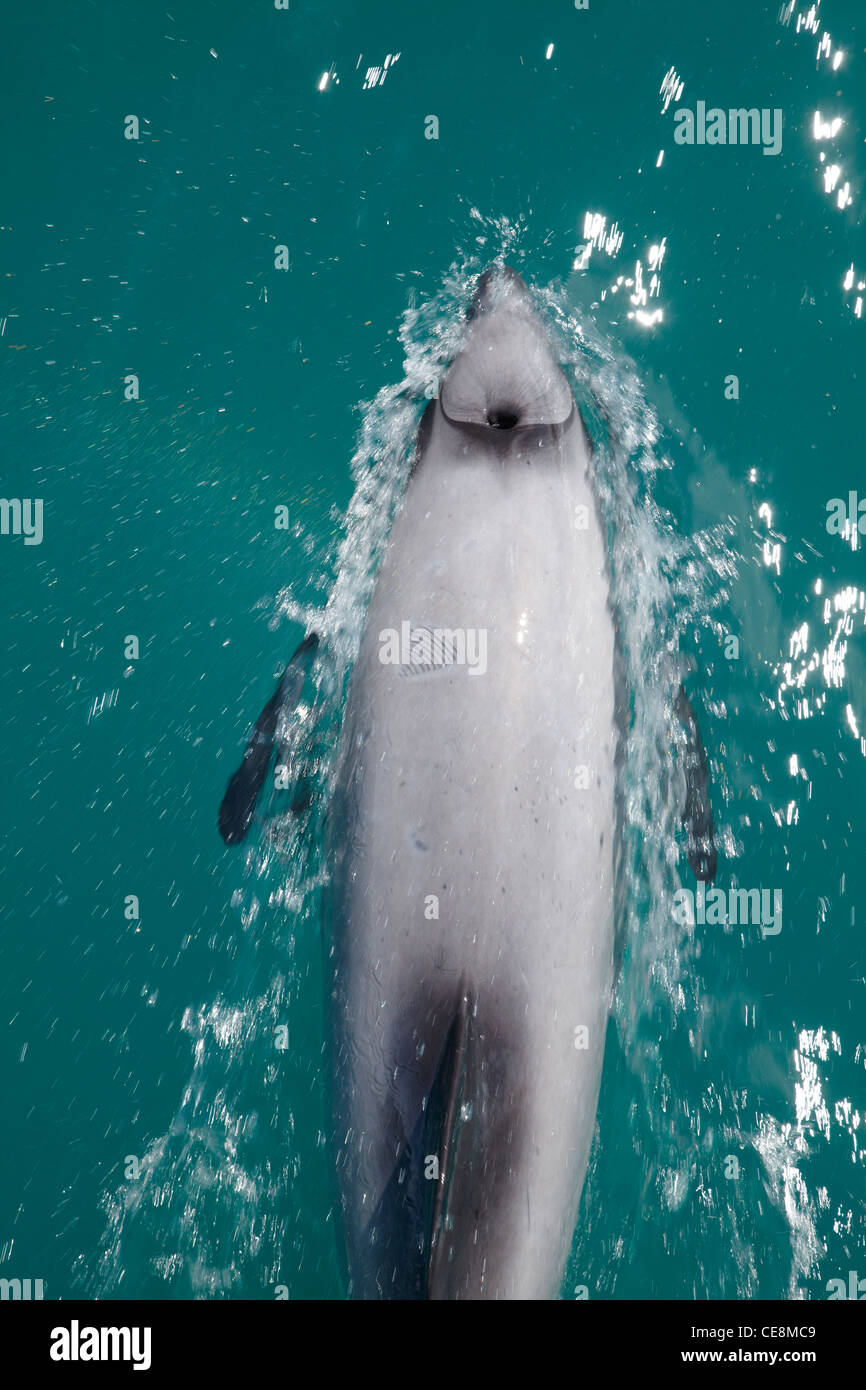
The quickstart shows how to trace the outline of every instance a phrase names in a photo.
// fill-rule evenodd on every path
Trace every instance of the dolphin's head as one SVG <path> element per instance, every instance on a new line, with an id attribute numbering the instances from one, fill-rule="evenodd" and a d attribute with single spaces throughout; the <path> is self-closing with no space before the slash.
<path id="1" fill-rule="evenodd" d="M 565 426 L 575 409 L 572 391 L 554 354 L 546 328 L 520 275 L 509 267 L 494 267 L 481 275 L 471 310 L 465 342 L 446 374 L 440 390 L 439 405 L 447 423 L 489 436 L 491 442 L 505 442 L 526 430 Z"/>

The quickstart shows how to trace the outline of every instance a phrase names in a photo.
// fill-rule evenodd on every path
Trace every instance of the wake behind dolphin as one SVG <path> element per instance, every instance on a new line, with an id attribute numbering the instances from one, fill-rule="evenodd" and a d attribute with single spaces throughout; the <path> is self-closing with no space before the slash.
<path id="1" fill-rule="evenodd" d="M 421 423 L 411 477 L 388 540 L 351 680 L 327 818 L 334 1132 L 352 1293 L 363 1298 L 547 1298 L 556 1296 L 574 1228 L 594 1127 L 612 985 L 618 837 L 616 772 L 620 722 L 618 666 L 606 543 L 597 507 L 590 448 L 574 398 L 528 289 L 512 270 L 481 277 L 465 339 Z M 220 828 L 228 844 L 244 838 L 275 734 L 274 701 L 288 688 L 300 699 L 302 674 L 269 702 L 221 808 Z M 711 879 L 715 866 L 704 751 L 685 694 L 675 705 L 687 731 L 689 860 L 699 877 Z M 484 633 L 484 667 L 459 658 Z"/>

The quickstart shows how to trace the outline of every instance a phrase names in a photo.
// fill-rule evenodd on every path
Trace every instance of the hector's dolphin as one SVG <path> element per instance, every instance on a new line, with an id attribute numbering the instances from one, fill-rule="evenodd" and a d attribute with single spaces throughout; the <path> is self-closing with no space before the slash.
<path id="1" fill-rule="evenodd" d="M 597 508 L 588 440 L 570 388 L 527 287 L 515 272 L 499 268 L 481 277 L 463 344 L 421 420 L 413 471 L 389 537 L 350 684 L 328 815 L 331 1005 L 335 1143 L 352 1294 L 362 1298 L 542 1299 L 556 1297 L 570 1247 L 594 1129 L 613 976 L 617 817 L 616 649 L 605 540 Z M 224 803 L 220 826 L 229 843 L 244 837 L 267 762 L 261 737 L 273 736 L 269 702 Z M 693 744 L 689 767 L 691 812 L 701 833 L 712 833 L 703 747 Z M 692 711 L 684 695 L 677 712 L 687 724 Z M 703 877 L 707 866 L 691 848 L 690 860 Z M 308 662 L 312 647 L 302 644 L 294 661 Z"/>
<path id="2" fill-rule="evenodd" d="M 361 1297 L 548 1298 L 556 1296 L 572 1236 L 594 1125 L 612 983 L 615 822 L 614 629 L 609 600 L 606 549 L 596 509 L 586 436 L 569 387 L 524 283 L 514 272 L 490 272 L 481 281 L 465 341 L 422 421 L 414 470 L 389 538 L 351 682 L 341 751 L 340 798 L 332 818 L 333 1011 L 340 1177 L 354 1294 Z M 485 669 L 459 661 L 461 645 L 486 650 Z"/>

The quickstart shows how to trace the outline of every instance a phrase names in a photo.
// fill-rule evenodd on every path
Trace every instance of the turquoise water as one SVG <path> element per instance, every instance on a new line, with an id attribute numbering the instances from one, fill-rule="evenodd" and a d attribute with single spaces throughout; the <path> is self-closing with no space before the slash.
<path id="1" fill-rule="evenodd" d="M 46 1280 L 46 1296 L 157 1297 L 342 1297 L 327 1116 L 320 837 L 274 823 L 244 851 L 223 849 L 215 811 L 251 724 L 309 620 L 325 627 L 345 673 L 423 399 L 447 361 L 477 271 L 505 257 L 536 287 L 593 432 L 634 704 L 624 788 L 629 817 L 624 966 L 609 1036 L 593 1156 L 564 1297 L 826 1297 L 828 1280 L 866 1273 L 863 1144 L 866 1085 L 865 877 L 856 842 L 864 804 L 864 614 L 860 550 L 826 529 L 827 503 L 861 484 L 862 371 L 864 25 L 857 5 L 824 1 L 806 32 L 773 5 L 734 0 L 716 14 L 680 4 L 502 5 L 233 7 L 221 2 L 160 9 L 7 7 L 0 392 L 4 497 L 45 499 L 42 545 L 0 535 L 5 806 L 0 857 L 2 1076 L 1 1273 Z M 718 883 L 783 890 L 782 932 L 673 923 L 670 897 L 680 879 L 664 698 L 680 653 L 691 658 L 723 848 Z M 783 151 L 674 144 L 674 110 L 698 103 L 783 110 Z M 339 699 L 322 689 L 316 710 L 326 732 L 339 720 Z M 591 213 L 622 234 L 588 251 Z M 832 137 L 814 139 L 814 113 L 845 122 Z M 139 116 L 139 140 L 123 138 L 127 115 Z M 123 399 L 128 375 L 138 376 L 140 399 Z"/>

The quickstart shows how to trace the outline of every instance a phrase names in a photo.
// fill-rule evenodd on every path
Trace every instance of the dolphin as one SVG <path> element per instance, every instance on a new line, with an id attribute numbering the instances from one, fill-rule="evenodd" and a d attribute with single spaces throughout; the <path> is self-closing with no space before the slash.
<path id="1" fill-rule="evenodd" d="M 558 1295 L 573 1235 L 593 1137 L 614 976 L 614 917 L 620 822 L 616 786 L 623 712 L 606 540 L 597 503 L 590 444 L 569 384 L 530 291 L 516 271 L 498 266 L 480 277 L 460 349 L 421 418 L 412 471 L 388 539 L 351 676 L 326 815 L 329 1006 L 334 1140 L 351 1295 L 364 1299 L 551 1299 Z M 299 700 L 319 640 L 309 633 L 260 717 L 221 806 L 219 827 L 228 845 L 246 837 L 282 712 Z M 690 701 L 681 686 L 673 707 L 685 734 L 687 855 L 698 878 L 711 879 L 716 865 L 706 759 Z"/>
<path id="2" fill-rule="evenodd" d="M 543 1299 L 556 1297 L 569 1250 L 593 1135 L 612 985 L 616 820 L 615 640 L 605 540 L 596 505 L 588 441 L 574 398 L 529 291 L 518 274 L 506 268 L 481 277 L 463 345 L 423 415 L 413 469 L 377 578 L 347 698 L 331 824 L 332 1018 L 338 1164 L 352 1293 L 363 1298 Z"/>

